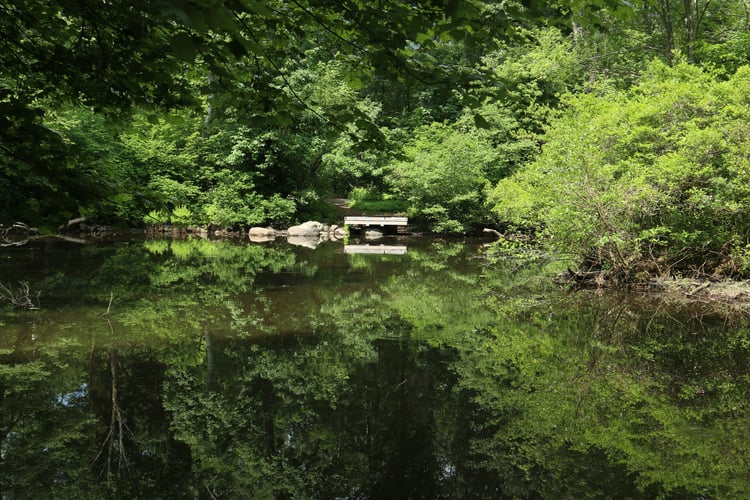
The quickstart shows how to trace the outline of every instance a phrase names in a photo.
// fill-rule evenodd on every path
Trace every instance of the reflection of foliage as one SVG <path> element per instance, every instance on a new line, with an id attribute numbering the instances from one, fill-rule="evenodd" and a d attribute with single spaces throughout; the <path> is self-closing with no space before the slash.
<path id="1" fill-rule="evenodd" d="M 470 265 L 471 256 L 465 251 L 465 245 L 459 242 L 451 243 L 436 242 L 427 250 L 413 250 L 410 255 L 415 262 L 410 271 L 393 276 L 384 288 L 389 297 L 388 304 L 391 309 L 398 313 L 399 318 L 413 327 L 412 335 L 423 340 L 435 342 L 454 338 L 470 330 L 475 326 L 487 324 L 492 313 L 480 299 L 481 293 L 478 276 L 466 273 Z"/>
<path id="2" fill-rule="evenodd" d="M 477 436 L 467 451 L 502 476 L 510 473 L 520 491 L 538 491 L 541 496 L 611 496 L 618 488 L 645 496 L 698 495 L 736 497 L 748 487 L 740 472 L 746 467 L 742 419 L 746 402 L 737 379 L 747 381 L 749 365 L 735 360 L 747 359 L 747 345 L 740 347 L 743 342 L 731 341 L 727 350 L 723 324 L 706 324 L 707 318 L 676 320 L 682 313 L 666 310 L 647 315 L 615 298 L 614 305 L 603 299 L 594 299 L 591 307 L 583 309 L 579 302 L 563 301 L 552 319 L 549 306 L 532 306 L 508 315 L 501 328 L 490 329 L 482 347 L 474 344 L 457 366 L 463 391 L 474 401 Z M 562 478 L 579 477 L 583 466 L 589 478 L 609 477 L 606 491 L 591 490 L 596 481 L 579 484 Z M 746 339 L 748 330 L 735 330 L 731 335 Z M 721 458 L 729 449 L 734 456 L 729 460 Z M 720 428 L 715 423 L 717 418 L 726 423 Z M 684 365 L 676 365 L 669 360 L 679 359 Z M 711 355 L 722 352 L 723 360 Z"/>
<path id="3" fill-rule="evenodd" d="M 406 256 L 347 256 L 324 245 L 313 253 L 288 247 L 242 245 L 230 242 L 164 241 L 86 249 L 87 271 L 70 266 L 71 285 L 96 301 L 89 307 L 79 304 L 28 313 L 3 316 L 0 354 L 0 496 L 135 497 L 371 498 L 642 497 L 738 497 L 747 489 L 746 394 L 750 386 L 750 327 L 741 317 L 730 323 L 714 310 L 584 292 L 569 296 L 539 284 L 539 262 L 514 264 L 505 259 L 489 267 L 473 244 L 455 241 L 412 244 Z M 52 305 L 66 280 L 54 274 L 49 280 Z M 110 311 L 111 329 L 101 318 L 111 288 L 114 297 Z M 127 461 L 117 468 L 117 450 L 126 450 Z M 107 483 L 106 455 L 113 446 Z"/>
<path id="4" fill-rule="evenodd" d="M 165 403 L 175 416 L 173 423 L 175 437 L 188 445 L 196 462 L 195 475 L 215 494 L 261 498 L 285 496 L 311 497 L 329 481 L 332 493 L 337 491 L 335 483 L 349 477 L 338 465 L 334 431 L 321 426 L 320 414 L 330 414 L 345 398 L 352 365 L 372 357 L 372 350 L 367 339 L 355 328 L 333 332 L 314 328 L 309 334 L 280 333 L 266 341 L 210 343 L 218 358 L 209 393 L 203 392 L 203 365 L 176 366 L 170 373 L 165 388 Z M 344 463 L 362 466 L 364 458 L 353 452 Z"/>

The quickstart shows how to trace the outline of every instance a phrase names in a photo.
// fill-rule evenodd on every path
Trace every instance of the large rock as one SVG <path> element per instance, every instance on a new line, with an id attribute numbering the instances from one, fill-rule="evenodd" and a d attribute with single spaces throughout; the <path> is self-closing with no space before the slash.
<path id="1" fill-rule="evenodd" d="M 253 227 L 249 229 L 248 234 L 249 237 L 275 237 L 276 231 L 272 228 Z"/>
<path id="2" fill-rule="evenodd" d="M 260 243 L 269 242 L 274 241 L 276 236 L 276 231 L 272 228 L 268 228 L 254 227 L 248 230 L 248 238 L 251 242 Z"/>
<path id="3" fill-rule="evenodd" d="M 319 236 L 324 226 L 319 222 L 313 221 L 309 221 L 299 225 L 290 227 L 288 230 L 288 236 Z"/>

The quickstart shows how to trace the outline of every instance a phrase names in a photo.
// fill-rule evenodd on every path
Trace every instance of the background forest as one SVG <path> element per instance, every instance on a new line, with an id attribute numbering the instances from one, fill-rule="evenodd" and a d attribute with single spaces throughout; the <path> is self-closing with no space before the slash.
<path id="1" fill-rule="evenodd" d="M 533 235 L 551 251 L 568 254 L 584 266 L 625 282 L 641 276 L 684 272 L 740 277 L 750 275 L 750 128 L 750 3 L 745 0 L 618 0 L 377 2 L 213 0 L 111 1 L 1 0 L 0 9 L 0 221 L 23 221 L 50 232 L 69 219 L 85 216 L 104 224 L 249 225 L 285 226 L 299 220 L 335 218 L 328 198 L 348 196 L 361 211 L 405 212 L 416 225 L 434 232 L 463 235 L 488 227 Z"/>

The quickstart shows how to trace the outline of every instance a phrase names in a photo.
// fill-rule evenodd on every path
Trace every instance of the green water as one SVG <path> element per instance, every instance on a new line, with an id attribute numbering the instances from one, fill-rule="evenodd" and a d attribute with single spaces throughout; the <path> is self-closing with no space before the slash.
<path id="1" fill-rule="evenodd" d="M 328 243 L 312 249 L 287 245 L 194 240 L 78 244 L 51 239 L 0 249 L 0 281 L 15 291 L 25 280 L 39 310 L 21 311 L 0 303 L 0 498 L 321 498 L 467 498 L 748 498 L 750 494 L 748 395 L 750 388 L 750 325 L 746 316 L 705 304 L 670 303 L 653 296 L 565 291 L 551 283 L 557 263 L 486 259 L 483 242 L 423 239 L 383 241 L 409 248 L 404 255 L 345 254 L 343 243 Z"/>

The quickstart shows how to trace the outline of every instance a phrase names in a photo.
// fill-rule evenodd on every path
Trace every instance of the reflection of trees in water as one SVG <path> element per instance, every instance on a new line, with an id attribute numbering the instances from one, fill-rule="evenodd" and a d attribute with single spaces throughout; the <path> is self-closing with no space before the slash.
<path id="1" fill-rule="evenodd" d="M 98 454 L 93 461 L 94 463 L 98 462 L 100 458 L 107 457 L 103 460 L 102 473 L 109 482 L 113 474 L 113 467 L 115 460 L 118 474 L 124 469 L 130 471 L 130 465 L 126 454 L 125 435 L 126 429 L 132 437 L 132 433 L 124 422 L 122 411 L 118 400 L 117 383 L 117 364 L 116 351 L 110 347 L 107 352 L 107 357 L 111 379 L 111 387 L 110 391 L 111 397 L 111 413 L 108 432 L 100 449 Z"/>
<path id="2" fill-rule="evenodd" d="M 647 373 L 650 380 L 661 385 L 674 401 L 684 404 L 697 398 L 704 401 L 710 386 L 719 391 L 721 386 L 727 387 L 728 378 L 742 378 L 749 372 L 747 339 L 750 329 L 746 312 L 722 305 L 692 301 L 667 301 L 659 297 L 621 295 L 592 298 L 593 294 L 583 295 L 593 319 L 589 351 L 591 365 L 602 365 L 602 373 L 618 368 L 621 372 L 638 376 Z M 724 390 L 721 398 L 739 398 Z M 573 304 L 573 309 L 580 308 L 580 304 Z"/>
<path id="3" fill-rule="evenodd" d="M 469 246 L 440 242 L 433 250 L 415 249 L 404 260 L 336 261 L 336 272 L 327 274 L 335 254 L 297 255 L 228 247 L 225 255 L 212 255 L 218 248 L 181 246 L 178 257 L 169 255 L 169 245 L 144 256 L 143 246 L 115 251 L 88 283 L 104 298 L 114 286 L 118 307 L 107 317 L 109 334 L 101 336 L 101 302 L 89 317 L 98 329 L 87 358 L 77 342 L 20 343 L 0 366 L 2 440 L 0 459 L 25 472 L 40 462 L 66 476 L 17 473 L 16 483 L 41 497 L 55 487 L 138 496 L 421 498 L 468 498 L 613 496 L 688 496 L 702 494 L 728 497 L 743 489 L 745 393 L 749 386 L 746 323 L 700 309 L 580 292 L 568 296 L 533 284 L 538 272 L 529 267 L 492 271 L 476 265 Z M 66 393 L 86 382 L 86 395 L 74 398 L 78 414 L 50 403 L 50 393 Z M 41 429 L 52 426 L 58 445 L 50 456 L 34 452 L 51 439 Z M 108 278 L 113 270 L 130 274 L 120 288 Z M 93 329 L 77 313 L 67 329 Z M 697 422 L 712 435 L 703 438 L 685 431 Z M 28 440 L 25 455 L 17 448 L 21 438 Z M 270 268 L 287 270 L 280 276 L 262 271 Z M 63 448 L 66 459 L 49 458 Z M 65 427 L 78 429 L 78 434 L 63 435 Z M 14 394 L 6 388 L 34 387 Z M 29 370 L 8 375 L 15 365 Z"/>
<path id="4" fill-rule="evenodd" d="M 727 315 L 703 304 L 667 304 L 652 297 L 647 301 L 633 301 L 633 296 L 598 295 L 593 293 L 575 293 L 558 303 L 555 323 L 544 324 L 539 316 L 549 314 L 549 307 L 535 308 L 525 316 L 543 327 L 547 341 L 556 343 L 546 367 L 529 377 L 533 390 L 522 398 L 529 415 L 519 420 L 519 427 L 537 429 L 537 439 L 549 440 L 548 456 L 564 457 L 569 453 L 581 460 L 600 455 L 625 466 L 622 472 L 631 478 L 631 485 L 649 496 L 703 494 L 733 497 L 747 488 L 747 481 L 740 475 L 733 459 L 727 459 L 720 450 L 731 450 L 742 455 L 744 446 L 738 446 L 738 429 L 733 422 L 740 422 L 747 411 L 746 396 L 749 369 L 747 318 Z M 705 429 L 701 439 L 685 430 L 694 428 Z M 606 463 L 599 461 L 591 466 L 592 472 Z M 554 418 L 544 418 L 540 409 L 545 409 Z M 565 468 L 576 468 L 570 462 Z"/>
<path id="5" fill-rule="evenodd" d="M 118 476 L 123 469 L 130 471 L 130 465 L 126 454 L 125 437 L 125 430 L 133 437 L 132 433 L 125 423 L 118 397 L 118 364 L 116 350 L 110 346 L 107 350 L 107 361 L 110 378 L 110 399 L 111 405 L 109 429 L 99 452 L 92 462 L 96 463 L 101 457 L 105 457 L 102 472 L 107 481 L 111 480 L 113 473 L 113 467 L 116 454 L 116 461 Z M 110 317 L 105 317 L 111 337 L 115 335 Z M 110 299 L 107 309 L 102 317 L 110 315 L 113 297 L 110 293 Z"/>

